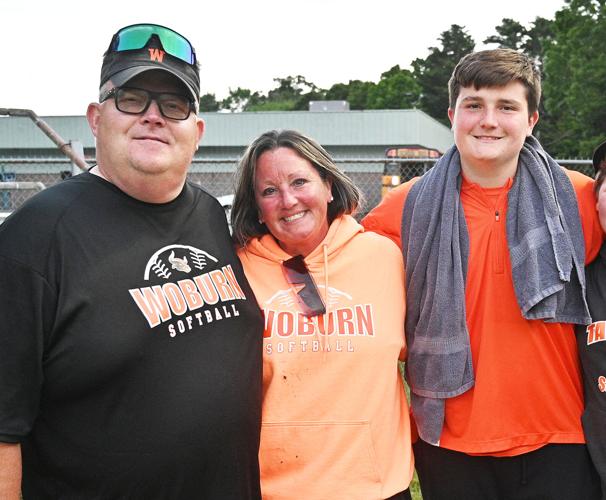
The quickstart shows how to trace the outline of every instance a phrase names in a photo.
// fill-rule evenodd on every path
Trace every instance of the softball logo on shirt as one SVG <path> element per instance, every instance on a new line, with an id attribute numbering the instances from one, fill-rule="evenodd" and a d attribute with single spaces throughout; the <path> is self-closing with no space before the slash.
<path id="1" fill-rule="evenodd" d="M 145 268 L 143 279 L 147 281 L 152 279 L 164 281 L 164 283 L 128 290 L 131 296 L 152 329 L 160 325 L 165 325 L 171 337 L 189 332 L 195 327 L 239 316 L 238 300 L 247 300 L 230 265 L 220 267 L 218 259 L 205 251 L 191 246 L 174 244 L 161 248 L 150 257 Z"/>
<path id="2" fill-rule="evenodd" d="M 586 330 L 587 336 L 587 344 L 588 346 L 596 343 L 601 342 L 606 340 L 606 321 L 599 321 L 591 324 L 587 326 Z"/>
<path id="3" fill-rule="evenodd" d="M 324 285 L 318 285 L 321 295 L 326 298 L 328 314 L 308 317 L 298 310 L 296 297 L 291 289 L 279 290 L 266 300 L 263 306 L 265 321 L 264 337 L 266 354 L 298 351 L 303 352 L 309 351 L 313 352 L 320 351 L 351 352 L 355 349 L 354 337 L 374 337 L 375 330 L 372 304 L 353 304 L 353 296 L 329 286 L 327 295 L 323 293 Z M 325 341 L 320 340 L 320 336 L 326 337 Z"/>
<path id="4" fill-rule="evenodd" d="M 601 342 L 606 341 L 606 321 L 597 321 L 587 326 L 586 330 L 587 336 L 587 345 L 590 346 L 597 343 Z M 606 393 L 606 376 L 599 376 L 597 380 L 597 384 L 599 392 Z"/>

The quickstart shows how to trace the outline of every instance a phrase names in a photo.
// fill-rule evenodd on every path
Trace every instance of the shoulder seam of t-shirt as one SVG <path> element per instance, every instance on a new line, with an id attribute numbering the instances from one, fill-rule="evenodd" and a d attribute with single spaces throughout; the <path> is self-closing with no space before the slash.
<path id="1" fill-rule="evenodd" d="M 0 259 L 13 264 L 19 266 L 36 275 L 51 289 L 54 291 L 54 287 L 50 283 L 44 274 L 25 263 L 18 260 L 12 257 L 6 256 L 0 254 Z"/>
<path id="2" fill-rule="evenodd" d="M 65 200 L 65 198 L 58 202 L 59 209 L 57 212 L 52 225 L 48 230 L 49 237 L 48 238 L 49 243 L 54 241 L 56 239 L 57 233 L 56 229 L 59 224 L 76 202 L 86 195 L 91 187 L 89 187 L 96 185 L 89 180 L 83 184 L 88 184 L 85 188 L 75 193 L 71 200 Z M 38 270 L 33 268 L 24 262 L 19 261 L 14 256 L 10 258 L 12 262 L 18 263 L 24 267 L 29 269 L 39 275 L 44 279 L 45 283 L 49 284 L 49 281 L 43 272 L 43 270 Z M 50 251 L 54 247 L 51 243 L 45 248 L 44 261 L 48 261 Z M 79 180 L 78 177 L 73 177 L 62 182 L 67 186 L 67 183 Z M 45 190 L 40 193 L 40 196 L 44 196 L 45 192 L 49 192 L 49 196 L 54 196 L 54 190 L 50 191 Z M 62 184 L 56 184 L 53 186 L 59 186 Z M 4 256 L 6 260 L 10 257 Z"/>

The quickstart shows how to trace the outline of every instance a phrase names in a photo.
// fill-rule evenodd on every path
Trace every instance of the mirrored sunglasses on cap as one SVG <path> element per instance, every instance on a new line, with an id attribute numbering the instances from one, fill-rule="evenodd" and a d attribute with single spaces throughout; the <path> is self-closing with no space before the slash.
<path id="1" fill-rule="evenodd" d="M 323 314 L 327 311 L 315 282 L 306 265 L 302 255 L 298 255 L 282 262 L 282 267 L 284 275 L 288 283 L 292 285 L 298 299 L 304 315 L 309 317 Z"/>
<path id="2" fill-rule="evenodd" d="M 190 42 L 183 36 L 167 27 L 153 24 L 137 24 L 123 28 L 116 33 L 113 37 L 108 50 L 117 52 L 142 49 L 146 46 L 152 36 L 156 35 L 160 41 L 165 52 L 189 64 L 195 64 L 196 60 L 195 52 Z"/>

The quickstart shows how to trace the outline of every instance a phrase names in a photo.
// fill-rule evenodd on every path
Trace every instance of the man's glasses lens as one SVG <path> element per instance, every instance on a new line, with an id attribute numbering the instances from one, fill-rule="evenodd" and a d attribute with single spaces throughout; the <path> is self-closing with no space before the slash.
<path id="1" fill-rule="evenodd" d="M 152 36 L 155 35 L 159 38 L 163 48 L 167 53 L 184 61 L 190 64 L 195 64 L 196 59 L 194 50 L 189 41 L 181 35 L 168 28 L 157 25 L 134 25 L 120 30 L 114 37 L 110 48 L 115 51 L 136 50 L 144 48 L 147 44 Z"/>
<path id="2" fill-rule="evenodd" d="M 147 111 L 152 100 L 156 101 L 159 107 L 161 113 L 164 117 L 177 120 L 184 120 L 188 118 L 192 108 L 192 104 L 191 100 L 184 96 L 172 93 L 156 93 L 141 89 L 126 87 L 118 87 L 111 90 L 102 100 L 102 102 L 113 96 L 115 101 L 116 108 L 120 111 L 129 114 L 141 114 Z"/>
<path id="3" fill-rule="evenodd" d="M 283 266 L 284 274 L 288 282 L 292 285 L 296 292 L 304 313 L 307 316 L 314 316 L 326 313 L 326 309 L 313 278 L 309 272 L 302 256 L 300 255 L 287 260 L 283 262 Z"/>

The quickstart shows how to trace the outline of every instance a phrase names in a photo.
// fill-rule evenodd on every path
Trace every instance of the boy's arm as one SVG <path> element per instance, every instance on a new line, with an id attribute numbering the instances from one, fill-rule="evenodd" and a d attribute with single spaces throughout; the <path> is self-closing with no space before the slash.
<path id="1" fill-rule="evenodd" d="M 362 219 L 361 223 L 364 227 L 366 231 L 371 231 L 385 236 L 389 238 L 401 248 L 401 226 L 403 210 L 407 194 L 410 188 L 418 178 L 416 178 L 408 182 L 399 186 L 388 193 L 379 204 Z"/>

